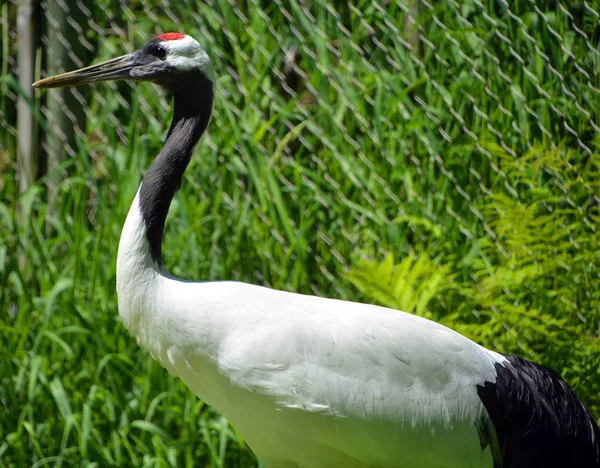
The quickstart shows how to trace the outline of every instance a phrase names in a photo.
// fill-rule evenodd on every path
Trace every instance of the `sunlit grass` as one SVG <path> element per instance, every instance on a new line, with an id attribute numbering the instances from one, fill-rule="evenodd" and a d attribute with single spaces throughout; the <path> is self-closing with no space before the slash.
<path id="1" fill-rule="evenodd" d="M 309 18 L 301 2 L 253 3 L 234 12 L 229 1 L 169 3 L 182 24 L 172 23 L 166 11 L 155 8 L 162 21 L 159 27 L 142 8 L 150 2 L 128 2 L 136 23 L 108 0 L 95 4 L 93 13 L 100 24 L 107 9 L 118 15 L 112 21 L 131 32 L 126 41 L 116 35 L 101 41 L 97 59 L 106 59 L 160 31 L 184 30 L 200 40 L 213 58 L 219 76 L 216 115 L 185 176 L 185 180 L 171 207 L 163 249 L 166 267 L 178 276 L 194 279 L 234 279 L 322 296 L 367 300 L 405 308 L 441 321 L 491 347 L 541 361 L 562 373 L 598 417 L 600 387 L 598 243 L 598 142 L 578 106 L 587 110 L 595 123 L 598 105 L 595 58 L 581 38 L 576 40 L 560 12 L 547 13 L 554 36 L 526 3 L 513 6 L 525 22 L 522 27 L 493 6 L 488 11 L 523 62 L 516 59 L 479 10 L 479 2 L 443 2 L 419 13 L 427 43 L 411 55 L 391 26 L 404 24 L 404 11 L 393 1 L 384 12 L 372 2 L 359 2 L 336 17 L 324 1 L 315 1 Z M 0 184 L 0 329 L 0 464 L 8 466 L 109 466 L 257 466 L 250 451 L 219 414 L 201 402 L 138 347 L 119 322 L 115 289 L 115 256 L 121 227 L 142 175 L 161 146 L 170 116 L 163 93 L 151 85 L 116 84 L 95 86 L 81 147 L 62 169 L 55 210 L 47 208 L 45 179 L 18 196 L 13 163 L 2 164 L 16 151 L 10 96 L 0 92 L 0 166 L 5 171 Z M 281 80 L 283 48 L 297 47 L 296 67 L 307 77 L 286 82 L 295 91 L 290 96 Z M 528 32 L 579 99 L 576 105 L 523 31 Z M 574 54 L 591 79 L 573 72 L 561 44 Z M 0 90 L 15 89 L 2 53 Z M 282 8 L 297 18 L 293 32 Z M 381 264 L 389 251 L 395 262 Z"/>

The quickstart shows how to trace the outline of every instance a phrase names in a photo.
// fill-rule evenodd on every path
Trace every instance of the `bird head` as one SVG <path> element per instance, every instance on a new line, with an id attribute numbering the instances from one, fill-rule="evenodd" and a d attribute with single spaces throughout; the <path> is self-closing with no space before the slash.
<path id="1" fill-rule="evenodd" d="M 35 88 L 54 88 L 74 86 L 83 84 L 124 79 L 153 82 L 175 91 L 184 86 L 188 80 L 202 75 L 214 83 L 214 70 L 211 62 L 207 54 L 196 40 L 187 35 L 179 33 L 167 33 L 154 37 L 135 52 L 84 68 L 39 80 L 32 85 Z"/>

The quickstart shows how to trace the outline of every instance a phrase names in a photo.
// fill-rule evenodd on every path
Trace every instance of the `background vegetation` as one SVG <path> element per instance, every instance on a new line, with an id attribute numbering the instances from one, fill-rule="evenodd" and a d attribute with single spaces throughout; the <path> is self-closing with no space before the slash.
<path id="1" fill-rule="evenodd" d="M 490 348 L 536 360 L 560 372 L 596 417 L 600 417 L 600 301 L 599 192 L 600 184 L 598 50 L 600 7 L 597 2 L 478 1 L 449 2 L 288 0 L 239 2 L 222 0 L 170 2 L 101 0 L 88 7 L 80 38 L 100 61 L 137 47 L 154 34 L 171 30 L 188 32 L 202 42 L 212 57 L 219 75 L 216 114 L 170 211 L 164 249 L 166 266 L 177 276 L 196 279 L 234 279 L 310 294 L 379 303 L 438 320 Z M 16 182 L 15 100 L 22 92 L 16 84 L 15 4 L 2 4 L 2 68 L 0 102 L 0 335 L 0 466 L 256 466 L 251 452 L 223 417 L 197 399 L 138 347 L 119 322 L 115 289 L 115 256 L 121 227 L 143 172 L 162 144 L 170 115 L 168 97 L 151 85 L 110 84 L 94 87 L 75 151 L 55 173 L 46 173 L 22 195 Z M 44 95 L 35 99 L 41 143 L 56 129 L 52 115 L 44 114 Z M 49 186 L 55 201 L 48 203 Z"/>

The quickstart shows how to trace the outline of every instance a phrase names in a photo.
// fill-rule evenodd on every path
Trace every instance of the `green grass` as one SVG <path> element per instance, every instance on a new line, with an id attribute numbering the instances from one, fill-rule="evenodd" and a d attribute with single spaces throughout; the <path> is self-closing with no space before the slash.
<path id="1" fill-rule="evenodd" d="M 161 31 L 185 30 L 208 48 L 219 76 L 216 115 L 185 176 L 184 184 L 171 207 L 163 251 L 167 267 L 178 276 L 194 279 L 234 279 L 311 294 L 382 303 L 437 319 L 491 348 L 532 358 L 561 372 L 597 418 L 600 414 L 600 340 L 599 224 L 600 154 L 595 127 L 599 103 L 596 1 L 570 11 L 582 35 L 575 32 L 566 13 L 559 8 L 536 12 L 530 1 L 512 2 L 509 11 L 500 1 L 419 3 L 418 19 L 424 40 L 412 54 L 401 39 L 407 3 L 359 1 L 335 14 L 325 1 L 252 2 L 249 8 L 225 0 L 172 2 L 169 12 L 153 1 L 130 2 L 128 12 L 117 1 L 104 0 L 91 7 L 97 25 L 121 27 L 127 37 L 107 36 L 99 41 L 98 60 L 109 58 Z M 142 175 L 161 146 L 169 120 L 166 97 L 152 85 L 96 85 L 80 148 L 61 168 L 55 209 L 47 206 L 46 178 L 19 196 L 15 178 L 14 95 L 19 93 L 6 53 L 1 54 L 0 112 L 0 304 L 0 463 L 4 466 L 257 466 L 249 449 L 217 412 L 203 404 L 140 349 L 119 323 L 115 289 L 115 256 L 121 227 Z M 282 84 L 284 47 L 297 47 L 296 64 L 305 77 L 289 77 L 292 96 Z M 16 57 L 16 45 L 8 32 L 14 19 L 14 5 L 2 6 L 2 50 Z M 96 39 L 97 31 L 83 27 L 88 39 Z"/>

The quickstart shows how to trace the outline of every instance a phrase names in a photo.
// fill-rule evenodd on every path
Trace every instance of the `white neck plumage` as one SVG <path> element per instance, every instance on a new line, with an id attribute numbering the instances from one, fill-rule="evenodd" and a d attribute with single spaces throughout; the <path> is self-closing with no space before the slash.
<path id="1" fill-rule="evenodd" d="M 174 91 L 174 113 L 172 122 L 162 149 L 145 175 L 127 216 L 120 239 L 117 258 L 117 290 L 119 301 L 119 311 L 125 326 L 133 334 L 143 340 L 143 332 L 140 328 L 140 323 L 146 311 L 153 309 L 152 304 L 146 304 L 154 296 L 153 292 L 160 278 L 171 277 L 162 267 L 161 247 L 165 221 L 172 198 L 181 185 L 183 175 L 196 145 L 207 127 L 211 117 L 213 105 L 213 82 L 201 73 L 189 72 L 180 82 L 187 84 Z"/>
<path id="2" fill-rule="evenodd" d="M 154 288 L 159 277 L 164 274 L 160 265 L 150 255 L 149 243 L 146 236 L 146 227 L 139 207 L 140 191 L 139 189 L 129 210 L 122 232 L 119 244 L 117 258 L 116 284 L 119 306 L 119 312 L 126 328 L 135 336 L 140 336 L 140 322 L 148 308 L 146 302 L 150 296 L 149 291 Z"/>

